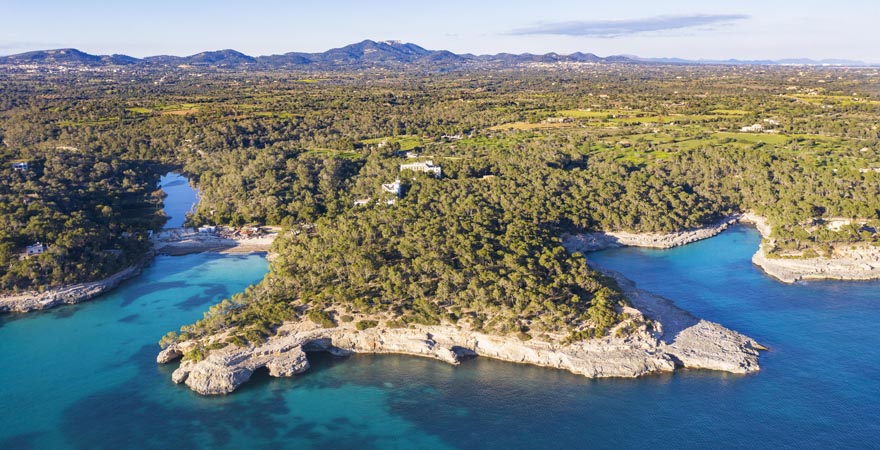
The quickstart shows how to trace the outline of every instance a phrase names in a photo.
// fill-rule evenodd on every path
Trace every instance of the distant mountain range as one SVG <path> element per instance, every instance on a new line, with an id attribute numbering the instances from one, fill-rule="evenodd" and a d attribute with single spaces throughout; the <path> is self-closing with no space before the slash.
<path id="1" fill-rule="evenodd" d="M 602 57 L 589 53 L 580 52 L 564 55 L 549 53 L 543 55 L 502 53 L 493 55 L 456 54 L 445 50 L 428 50 L 415 44 L 396 41 L 365 41 L 319 53 L 290 52 L 285 54 L 253 57 L 234 50 L 208 51 L 185 57 L 164 55 L 147 57 L 141 59 L 123 55 L 91 55 L 75 49 L 62 49 L 35 51 L 0 57 L 0 65 L 86 66 L 91 67 L 118 66 L 196 66 L 225 68 L 304 69 L 342 70 L 347 68 L 388 67 L 408 65 L 420 65 L 436 67 L 452 67 L 470 64 L 487 64 L 514 65 L 526 63 L 552 63 L 569 62 L 647 64 L 788 65 L 821 65 L 866 66 L 864 62 L 845 60 L 821 60 L 799 59 L 747 61 L 737 60 L 688 60 L 676 58 L 643 58 L 627 55 Z"/>

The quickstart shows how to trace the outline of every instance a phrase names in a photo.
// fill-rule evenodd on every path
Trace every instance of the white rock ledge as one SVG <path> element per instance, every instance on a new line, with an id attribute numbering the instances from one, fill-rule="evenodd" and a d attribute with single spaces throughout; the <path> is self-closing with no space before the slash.
<path id="1" fill-rule="evenodd" d="M 610 377 L 635 377 L 658 372 L 669 372 L 679 368 L 711 369 L 743 374 L 759 371 L 758 352 L 764 348 L 752 339 L 714 323 L 698 319 L 673 305 L 670 301 L 635 288 L 631 282 L 621 278 L 620 283 L 634 305 L 654 322 L 653 329 L 640 329 L 625 338 L 609 337 L 578 342 L 566 345 L 534 339 L 527 341 L 511 336 L 496 336 L 461 329 L 454 326 L 419 326 L 411 328 L 375 328 L 359 331 L 350 323 L 333 328 L 320 328 L 308 321 L 287 323 L 280 328 L 278 334 L 260 346 L 236 347 L 232 345 L 213 351 L 202 361 L 183 361 L 173 373 L 172 380 L 176 383 L 186 383 L 192 390 L 205 395 L 228 394 L 247 381 L 257 369 L 267 367 L 271 376 L 291 376 L 306 371 L 309 366 L 305 351 L 324 350 L 340 356 L 351 353 L 398 354 L 427 357 L 458 365 L 464 358 L 475 356 L 565 370 L 591 378 Z M 169 362 L 182 354 L 181 349 L 194 343 L 186 341 L 179 346 L 163 350 L 157 359 L 159 363 Z M 629 315 L 641 315 L 639 311 L 628 308 Z"/>

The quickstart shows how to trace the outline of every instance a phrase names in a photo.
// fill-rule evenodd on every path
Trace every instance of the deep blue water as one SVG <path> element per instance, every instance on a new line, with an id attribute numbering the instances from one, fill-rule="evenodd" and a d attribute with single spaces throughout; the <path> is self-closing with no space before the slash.
<path id="1" fill-rule="evenodd" d="M 167 228 L 181 228 L 186 218 L 186 214 L 194 210 L 194 206 L 197 202 L 197 192 L 190 185 L 188 179 L 177 173 L 171 172 L 161 177 L 160 184 L 167 196 L 164 200 L 164 209 L 168 220 L 164 227 Z"/>
<path id="2" fill-rule="evenodd" d="M 140 448 L 274 448 L 380 449 L 441 448 L 492 449 L 545 448 L 834 448 L 859 449 L 880 447 L 880 282 L 813 282 L 789 287 L 764 276 L 749 260 L 760 239 L 753 229 L 736 227 L 715 238 L 672 250 L 615 249 L 590 255 L 589 259 L 632 277 L 641 287 L 672 298 L 686 310 L 746 333 L 772 349 L 761 356 L 762 371 L 747 377 L 708 371 L 686 371 L 637 379 L 590 380 L 561 371 L 476 359 L 455 367 L 436 361 L 402 356 L 356 356 L 339 360 L 322 354 L 311 355 L 312 370 L 292 379 L 273 379 L 261 372 L 231 396 L 205 398 L 169 381 L 173 366 L 156 366 L 157 340 L 167 331 L 199 318 L 208 305 L 259 280 L 268 268 L 263 257 L 207 254 L 157 258 L 144 274 L 110 294 L 90 302 L 29 315 L 0 318 L 0 449 L 37 448 L 116 449 Z"/>

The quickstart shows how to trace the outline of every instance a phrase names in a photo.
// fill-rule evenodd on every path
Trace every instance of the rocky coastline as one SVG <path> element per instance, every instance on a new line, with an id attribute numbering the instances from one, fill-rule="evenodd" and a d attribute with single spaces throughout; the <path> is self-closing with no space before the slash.
<path id="1" fill-rule="evenodd" d="M 613 332 L 602 338 L 566 343 L 561 339 L 543 337 L 523 340 L 516 336 L 494 336 L 454 325 L 399 328 L 380 327 L 357 330 L 352 321 L 330 328 L 323 328 L 307 320 L 286 323 L 279 328 L 277 334 L 262 344 L 239 347 L 231 344 L 212 351 L 201 361 L 184 360 L 172 374 L 174 383 L 184 383 L 191 389 L 203 395 L 229 394 L 248 380 L 256 370 L 266 368 L 271 376 L 286 377 L 305 372 L 309 367 L 307 351 L 325 351 L 341 356 L 357 353 L 388 353 L 427 357 L 457 365 L 467 358 L 482 357 L 564 370 L 591 378 L 616 377 L 634 377 L 684 368 L 717 370 L 745 374 L 759 371 L 758 356 L 763 347 L 752 339 L 715 323 L 701 320 L 678 308 L 668 300 L 638 289 L 629 281 L 614 273 L 635 308 L 626 307 L 624 312 L 642 324 L 620 337 Z M 161 350 L 156 361 L 163 364 L 176 360 L 197 342 L 186 341 Z M 201 342 L 221 342 L 225 336 L 217 335 Z"/>
<path id="2" fill-rule="evenodd" d="M 155 253 L 151 251 L 138 263 L 128 267 L 104 279 L 90 282 L 49 289 L 43 292 L 31 291 L 0 296 L 0 313 L 23 313 L 51 308 L 65 304 L 75 304 L 86 301 L 105 293 L 115 288 L 124 281 L 134 277 L 141 273 L 142 269 L 152 260 Z"/>
<path id="3" fill-rule="evenodd" d="M 158 254 L 166 254 L 174 256 L 213 251 L 228 253 L 268 252 L 278 232 L 274 229 L 265 235 L 253 237 L 239 237 L 231 238 L 175 229 L 157 233 L 153 240 L 153 248 L 141 261 L 118 272 L 104 279 L 90 282 L 51 288 L 43 292 L 37 291 L 29 291 L 20 293 L 0 295 L 0 313 L 23 313 L 42 310 L 66 304 L 76 304 L 92 299 L 113 289 L 123 282 L 138 275 L 145 266 Z"/>
<path id="4" fill-rule="evenodd" d="M 836 279 L 837 280 L 863 280 L 880 279 L 880 247 L 875 247 L 868 244 L 844 244 L 835 246 L 831 257 L 800 258 L 768 257 L 767 248 L 772 245 L 771 227 L 765 218 L 752 214 L 744 214 L 739 221 L 753 224 L 761 234 L 764 240 L 752 258 L 752 262 L 770 276 L 782 282 L 791 284 L 799 281 Z"/>
<path id="5" fill-rule="evenodd" d="M 800 258 L 769 257 L 767 248 L 772 245 L 771 226 L 764 217 L 749 212 L 730 216 L 715 224 L 704 228 L 664 234 L 619 232 L 592 232 L 563 236 L 563 245 L 569 251 L 591 252 L 621 246 L 629 246 L 666 249 L 713 237 L 736 223 L 747 223 L 756 227 L 764 240 L 752 258 L 752 262 L 770 276 L 784 283 L 792 283 L 804 280 L 836 279 L 841 280 L 859 280 L 880 279 L 880 248 L 867 245 L 846 245 L 835 248 L 832 257 Z"/>
<path id="6" fill-rule="evenodd" d="M 715 236 L 725 230 L 731 225 L 738 223 L 744 215 L 737 214 L 729 216 L 712 225 L 706 227 L 670 233 L 635 233 L 623 231 L 601 232 L 589 232 L 577 234 L 568 234 L 563 236 L 563 245 L 569 252 L 589 252 L 624 246 L 629 246 L 664 249 L 680 246 Z"/>
<path id="7" fill-rule="evenodd" d="M 835 248 L 832 257 L 801 258 L 769 258 L 765 248 L 766 244 L 762 243 L 758 251 L 752 256 L 752 262 L 769 275 L 785 283 L 794 283 L 799 281 L 831 279 L 844 280 L 865 280 L 880 279 L 880 247 L 875 247 L 868 245 L 844 246 Z"/>

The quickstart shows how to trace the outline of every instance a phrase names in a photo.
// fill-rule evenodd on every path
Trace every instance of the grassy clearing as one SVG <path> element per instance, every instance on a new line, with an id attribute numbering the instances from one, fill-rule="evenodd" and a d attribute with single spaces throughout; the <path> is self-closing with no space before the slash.
<path id="1" fill-rule="evenodd" d="M 720 139 L 730 139 L 736 141 L 753 144 L 782 145 L 786 144 L 790 140 L 789 136 L 782 134 L 754 133 L 716 132 L 714 136 Z"/>
<path id="2" fill-rule="evenodd" d="M 57 122 L 58 126 L 67 127 L 92 126 L 98 126 L 107 125 L 118 122 L 120 118 L 116 116 L 112 117 L 101 118 L 96 120 L 82 121 L 78 121 L 64 120 Z"/>
<path id="3" fill-rule="evenodd" d="M 540 123 L 518 122 L 497 125 L 487 129 L 492 131 L 509 130 L 528 130 L 545 129 L 568 128 L 577 126 L 578 124 L 573 122 L 567 123 Z"/>
<path id="4" fill-rule="evenodd" d="M 130 107 L 125 109 L 128 111 L 137 114 L 146 115 L 151 114 L 154 112 L 152 109 L 141 107 Z"/>
<path id="5" fill-rule="evenodd" d="M 383 142 L 392 143 L 399 143 L 401 151 L 408 151 L 424 145 L 424 141 L 419 136 L 411 135 L 401 135 L 399 136 L 389 136 L 362 140 L 361 143 L 365 145 L 377 145 Z"/>
<path id="6" fill-rule="evenodd" d="M 607 109 L 591 110 L 576 109 L 574 110 L 566 110 L 558 111 L 556 114 L 563 117 L 597 119 L 620 117 L 633 117 L 652 114 L 648 112 L 636 110 L 618 109 Z"/>
<path id="7" fill-rule="evenodd" d="M 283 119 L 290 120 L 296 118 L 302 118 L 304 115 L 288 112 L 283 112 L 261 111 L 252 113 L 257 117 L 266 117 Z"/>
<path id="8" fill-rule="evenodd" d="M 743 116 L 752 114 L 752 111 L 733 109 L 716 109 L 709 112 L 717 114 L 731 116 Z"/>
<path id="9" fill-rule="evenodd" d="M 306 153 L 312 155 L 322 157 L 330 157 L 353 160 L 361 157 L 361 155 L 356 152 L 342 151 L 324 148 L 316 148 L 312 149 L 308 149 Z"/>
<path id="10" fill-rule="evenodd" d="M 820 105 L 820 104 L 846 106 L 861 105 L 880 105 L 880 101 L 876 100 L 867 100 L 857 96 L 835 95 L 820 95 L 796 94 L 787 97 L 808 103 Z"/>
<path id="11" fill-rule="evenodd" d="M 154 110 L 165 115 L 183 115 L 195 113 L 202 109 L 203 105 L 191 103 L 182 103 L 178 104 L 161 105 L 154 107 Z"/>

